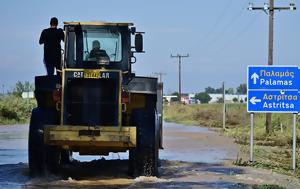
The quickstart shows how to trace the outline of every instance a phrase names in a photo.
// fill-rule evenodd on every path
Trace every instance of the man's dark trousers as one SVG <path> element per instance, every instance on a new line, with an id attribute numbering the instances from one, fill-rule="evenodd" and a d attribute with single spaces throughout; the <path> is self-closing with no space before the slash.
<path id="1" fill-rule="evenodd" d="M 44 61 L 45 66 L 47 71 L 47 75 L 54 75 L 54 68 L 55 68 L 53 64 L 54 63 L 51 63 Z"/>

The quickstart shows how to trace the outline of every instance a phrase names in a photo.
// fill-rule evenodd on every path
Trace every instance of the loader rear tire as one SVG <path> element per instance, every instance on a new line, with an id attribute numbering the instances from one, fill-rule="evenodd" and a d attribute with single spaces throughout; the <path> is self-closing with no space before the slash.
<path id="1" fill-rule="evenodd" d="M 46 110 L 39 108 L 34 108 L 32 111 L 29 130 L 28 151 L 29 168 L 29 172 L 31 176 L 42 176 L 48 173 L 58 174 L 61 155 L 59 150 L 55 147 L 44 144 L 43 129 L 45 124 L 55 124 L 55 120 L 53 119 L 53 115 L 54 115 L 52 110 Z"/>
<path id="2" fill-rule="evenodd" d="M 41 126 L 43 126 L 38 123 L 38 119 L 40 116 L 41 112 L 39 108 L 36 108 L 32 110 L 32 112 L 29 129 L 28 150 L 29 170 L 31 176 L 37 176 L 42 174 L 44 169 L 44 156 L 43 143 L 43 139 L 41 131 Z"/>

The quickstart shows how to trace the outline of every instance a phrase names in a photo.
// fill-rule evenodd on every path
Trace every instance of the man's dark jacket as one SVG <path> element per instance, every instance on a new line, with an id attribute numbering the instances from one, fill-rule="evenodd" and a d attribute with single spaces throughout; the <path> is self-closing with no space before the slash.
<path id="1" fill-rule="evenodd" d="M 40 44 L 44 44 L 44 58 L 45 64 L 50 65 L 52 65 L 58 68 L 60 67 L 61 59 L 61 47 L 60 42 L 63 41 L 64 41 L 64 33 L 62 29 L 52 28 L 47 28 L 49 29 L 44 29 L 41 34 L 39 41 Z"/>

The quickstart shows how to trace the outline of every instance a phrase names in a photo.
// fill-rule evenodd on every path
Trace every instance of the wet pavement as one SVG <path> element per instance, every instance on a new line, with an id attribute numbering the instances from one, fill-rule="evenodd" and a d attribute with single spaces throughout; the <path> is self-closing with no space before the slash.
<path id="1" fill-rule="evenodd" d="M 28 162 L 27 153 L 28 131 L 28 126 L 26 125 L 18 125 L 16 126 L 0 126 L 0 165 L 7 164 L 13 164 L 21 162 Z"/>
<path id="2" fill-rule="evenodd" d="M 211 163 L 215 163 L 222 162 L 229 159 L 231 160 L 236 158 L 237 151 L 237 147 L 231 139 L 224 137 L 222 137 L 206 128 L 202 127 L 187 126 L 183 126 L 178 124 L 165 123 L 164 128 L 164 150 L 160 151 L 160 159 L 183 161 L 192 162 Z"/>
<path id="3" fill-rule="evenodd" d="M 160 177 L 141 177 L 133 178 L 127 175 L 128 161 L 128 153 L 114 153 L 107 157 L 93 156 L 80 156 L 76 153 L 74 156 L 75 161 L 69 166 L 62 169 L 61 175 L 56 176 L 52 175 L 42 178 L 28 178 L 27 147 L 28 125 L 0 126 L 0 189 L 5 188 L 17 189 L 22 188 L 34 189 L 47 188 L 63 189 L 68 188 L 157 188 L 205 188 L 238 189 L 251 188 L 256 184 L 278 184 L 288 188 L 300 188 L 296 179 L 264 170 L 232 166 L 230 163 L 234 161 L 238 152 L 238 148 L 232 139 L 222 136 L 206 128 L 180 125 L 169 123 L 164 123 L 164 150 L 160 151 L 161 166 L 159 170 Z"/>

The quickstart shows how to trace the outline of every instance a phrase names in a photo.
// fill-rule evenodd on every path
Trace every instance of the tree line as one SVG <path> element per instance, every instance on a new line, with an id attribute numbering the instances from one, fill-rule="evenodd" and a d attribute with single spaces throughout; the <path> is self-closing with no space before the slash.
<path id="1" fill-rule="evenodd" d="M 236 89 L 232 88 L 225 89 L 225 93 L 228 94 L 246 94 L 247 92 L 247 85 L 245 84 L 240 84 Z M 221 94 L 223 93 L 223 89 L 222 87 L 220 88 L 214 88 L 210 86 L 205 88 L 205 92 L 211 94 Z"/>
<path id="2" fill-rule="evenodd" d="M 214 88 L 209 86 L 207 87 L 206 87 L 204 92 L 200 92 L 195 94 L 195 100 L 199 100 L 202 103 L 207 103 L 212 99 L 209 94 L 223 94 L 223 88 Z M 245 84 L 240 84 L 236 89 L 232 88 L 225 89 L 225 94 L 229 94 L 234 95 L 234 94 L 241 95 L 247 94 L 247 85 Z M 179 93 L 177 92 L 175 92 L 171 94 L 178 97 L 176 98 L 174 98 L 173 101 L 179 101 Z M 221 103 L 223 102 L 223 98 L 219 98 L 217 102 Z M 238 102 L 239 100 L 238 98 L 234 98 L 233 100 L 234 102 Z M 248 99 L 243 99 L 239 101 L 242 103 Z"/>
<path id="3" fill-rule="evenodd" d="M 28 81 L 23 82 L 19 81 L 18 80 L 14 87 L 10 90 L 6 92 L 8 96 L 9 95 L 13 95 L 16 96 L 21 97 L 23 92 L 29 92 L 34 91 L 35 87 L 33 83 L 31 83 Z M 2 95 L 4 95 L 3 93 Z"/>

